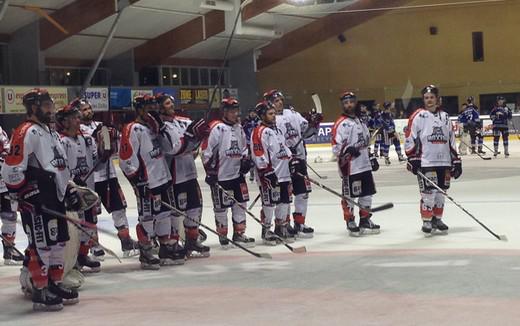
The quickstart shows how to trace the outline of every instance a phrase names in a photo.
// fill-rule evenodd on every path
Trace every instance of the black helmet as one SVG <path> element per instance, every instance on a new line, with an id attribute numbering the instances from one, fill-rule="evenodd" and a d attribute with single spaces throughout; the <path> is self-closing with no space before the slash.
<path id="1" fill-rule="evenodd" d="M 342 102 L 349 99 L 356 100 L 357 98 L 354 92 L 347 91 L 340 95 L 340 101 Z"/>
<path id="2" fill-rule="evenodd" d="M 258 116 L 260 117 L 266 114 L 267 111 L 272 108 L 272 104 L 270 102 L 266 101 L 262 101 L 256 104 L 258 105 L 255 106 L 255 110 Z"/>
<path id="3" fill-rule="evenodd" d="M 264 100 L 268 101 L 272 103 L 276 98 L 280 97 L 283 99 L 285 98 L 281 91 L 280 91 L 276 89 L 271 89 L 273 90 L 268 91 L 263 94 Z"/>
<path id="4" fill-rule="evenodd" d="M 432 93 L 436 95 L 438 98 L 439 94 L 439 89 L 434 85 L 430 85 L 426 86 L 422 89 L 421 94 L 423 95 L 427 93 Z"/>
<path id="5" fill-rule="evenodd" d="M 232 97 L 228 97 L 230 98 L 226 98 L 221 101 L 221 109 L 224 111 L 230 109 L 237 109 L 239 108 L 239 104 L 238 100 Z"/>
<path id="6" fill-rule="evenodd" d="M 32 113 L 31 109 L 32 105 L 41 106 L 41 102 L 48 100 L 53 102 L 52 97 L 51 99 L 50 95 L 46 89 L 42 88 L 34 88 L 25 93 L 23 97 L 23 104 L 26 109 L 27 113 L 30 114 Z"/>

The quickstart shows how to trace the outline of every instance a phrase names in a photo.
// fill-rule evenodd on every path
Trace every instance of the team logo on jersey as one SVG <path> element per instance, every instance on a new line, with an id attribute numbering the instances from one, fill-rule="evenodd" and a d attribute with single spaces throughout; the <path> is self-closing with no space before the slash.
<path id="1" fill-rule="evenodd" d="M 287 151 L 285 149 L 284 145 L 281 143 L 279 143 L 280 150 L 276 153 L 276 157 L 281 160 L 290 158 L 289 157 Z"/>
<path id="2" fill-rule="evenodd" d="M 158 139 L 153 139 L 152 142 L 153 148 L 149 153 L 149 154 L 152 159 L 156 159 L 161 157 L 162 155 L 162 153 Z"/>
<path id="3" fill-rule="evenodd" d="M 238 140 L 231 140 L 231 143 L 230 148 L 225 151 L 226 156 L 230 157 L 231 158 L 241 158 L 242 156 L 241 150 L 240 149 L 238 145 Z"/>
<path id="4" fill-rule="evenodd" d="M 285 135 L 285 139 L 290 139 L 298 137 L 298 133 L 296 129 L 292 127 L 292 125 L 288 122 L 286 122 L 285 125 L 286 131 Z"/>
<path id="5" fill-rule="evenodd" d="M 71 169 L 71 174 L 77 176 L 86 175 L 90 170 L 88 165 L 87 160 L 85 156 L 81 157 L 78 157 L 77 159 L 77 163 L 75 168 Z"/>
<path id="6" fill-rule="evenodd" d="M 358 148 L 363 148 L 368 146 L 368 141 L 369 143 L 368 137 L 365 137 L 363 132 L 359 132 L 357 136 L 357 140 L 358 139 L 355 146 Z"/>
<path id="7" fill-rule="evenodd" d="M 431 135 L 427 137 L 427 140 L 433 144 L 443 144 L 447 143 L 447 138 L 444 134 L 442 128 L 443 127 L 433 127 L 433 131 Z"/>
<path id="8" fill-rule="evenodd" d="M 50 162 L 51 165 L 61 171 L 62 170 L 64 170 L 67 166 L 66 161 L 62 154 L 60 154 L 56 146 L 53 146 L 53 151 L 54 157 Z"/>

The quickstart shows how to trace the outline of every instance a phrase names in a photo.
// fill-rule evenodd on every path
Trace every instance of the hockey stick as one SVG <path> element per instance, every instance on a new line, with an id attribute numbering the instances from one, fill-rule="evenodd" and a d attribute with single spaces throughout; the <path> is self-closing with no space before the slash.
<path id="1" fill-rule="evenodd" d="M 499 240 L 504 241 L 508 241 L 506 236 L 504 235 L 498 235 L 491 230 L 485 225 L 481 222 L 463 207 L 463 206 L 456 202 L 456 201 L 434 182 L 426 177 L 421 171 L 417 171 L 417 175 L 419 175 L 422 179 L 427 181 L 429 183 L 447 198 L 464 212 L 468 215 L 486 230 Z"/>
<path id="2" fill-rule="evenodd" d="M 67 215 L 48 208 L 43 205 L 41 207 L 42 211 L 48 214 L 54 215 L 58 217 L 66 220 L 73 224 L 79 231 L 89 236 L 95 245 L 97 245 L 109 254 L 117 259 L 121 263 L 122 263 L 121 259 L 117 255 L 117 254 L 110 249 L 100 244 L 98 240 L 94 237 L 87 231 L 83 228 L 85 227 L 97 230 L 103 233 L 111 235 L 113 237 L 117 237 L 117 236 L 108 231 L 99 229 L 96 225 L 83 221 L 77 220 L 68 216 Z M 34 209 L 34 205 L 31 204 L 24 201 L 24 205 L 28 205 Z"/>
<path id="3" fill-rule="evenodd" d="M 17 249 L 14 243 L 9 240 L 1 233 L 0 234 L 0 239 L 1 239 L 8 245 L 17 253 L 22 256 L 25 256 L 22 252 Z"/>
<path id="4" fill-rule="evenodd" d="M 482 155 L 477 151 L 475 152 L 481 159 L 486 160 L 490 160 L 493 158 L 489 157 L 486 157 Z M 469 146 L 468 145 L 468 144 L 461 140 L 460 141 L 461 143 L 465 145 L 465 146 L 469 148 L 474 148 Z"/>
<path id="5" fill-rule="evenodd" d="M 223 194 L 225 194 L 227 198 L 231 199 L 234 202 L 241 208 L 251 217 L 263 227 L 269 227 L 266 225 L 251 212 L 244 206 L 240 203 L 231 195 L 226 192 L 226 191 L 222 186 L 217 183 L 216 186 L 221 190 Z M 296 253 L 304 253 L 307 251 L 305 246 L 295 248 L 289 245 L 284 239 L 279 236 L 275 234 L 274 235 L 275 237 L 284 244 L 284 246 L 288 248 L 291 252 Z"/>
<path id="6" fill-rule="evenodd" d="M 188 215 L 169 204 L 163 201 L 161 201 L 162 205 L 166 207 L 177 214 L 182 215 L 182 216 L 204 228 L 219 237 L 224 237 L 221 235 L 216 231 L 202 223 L 189 217 Z M 225 237 L 226 239 L 234 245 L 241 249 L 258 258 L 272 259 L 271 255 L 267 253 L 257 253 L 253 251 L 252 251 L 229 238 Z"/>
<path id="7" fill-rule="evenodd" d="M 328 179 L 328 177 L 327 176 L 323 176 L 321 175 L 314 169 L 310 166 L 306 160 L 305 162 L 306 164 L 309 169 L 319 178 L 323 180 Z"/>
<path id="8" fill-rule="evenodd" d="M 494 153 L 494 150 L 492 149 L 483 142 L 482 145 L 492 153 Z M 500 154 L 500 152 L 496 153 L 499 154 Z"/>
<path id="9" fill-rule="evenodd" d="M 253 201 L 248 208 L 248 210 L 251 210 L 259 199 L 260 199 L 261 196 L 260 192 Z"/>
<path id="10" fill-rule="evenodd" d="M 355 206 L 356 206 L 371 213 L 372 213 L 389 209 L 394 207 L 394 203 L 388 203 L 375 207 L 371 208 L 367 208 L 363 207 L 356 202 L 351 198 L 343 195 L 332 189 L 311 178 L 300 173 L 297 173 L 301 176 L 305 178 L 310 182 L 327 191 L 337 196 L 338 197 L 343 199 Z"/>

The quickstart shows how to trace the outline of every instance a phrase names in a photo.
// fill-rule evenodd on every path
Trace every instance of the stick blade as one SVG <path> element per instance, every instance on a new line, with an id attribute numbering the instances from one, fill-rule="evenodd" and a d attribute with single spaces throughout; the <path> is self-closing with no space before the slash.
<path id="1" fill-rule="evenodd" d="M 258 253 L 255 255 L 259 258 L 270 259 L 272 259 L 272 256 L 270 254 L 266 253 Z"/>
<path id="2" fill-rule="evenodd" d="M 508 239 L 506 235 L 499 235 L 499 240 L 501 241 L 508 242 Z"/>
<path id="3" fill-rule="evenodd" d="M 322 112 L 322 107 L 320 99 L 318 95 L 319 94 L 313 93 L 311 96 L 314 103 L 315 104 L 316 112 L 321 114 Z"/>
<path id="4" fill-rule="evenodd" d="M 301 246 L 303 247 L 295 247 L 297 248 L 292 247 L 291 251 L 294 253 L 300 254 L 301 253 L 306 253 L 307 251 L 305 246 Z"/>
<path id="5" fill-rule="evenodd" d="M 394 207 L 394 204 L 392 203 L 387 203 L 373 208 L 372 207 L 370 211 L 372 212 L 376 212 L 385 210 L 390 209 Z"/>
<path id="6" fill-rule="evenodd" d="M 490 160 L 493 158 L 489 157 L 483 157 L 483 160 Z"/>

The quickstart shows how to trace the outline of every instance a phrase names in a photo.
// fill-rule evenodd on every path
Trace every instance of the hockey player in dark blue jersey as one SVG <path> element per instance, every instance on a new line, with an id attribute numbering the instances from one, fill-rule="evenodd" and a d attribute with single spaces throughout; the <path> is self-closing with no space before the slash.
<path id="1" fill-rule="evenodd" d="M 512 113 L 509 109 L 505 104 L 505 98 L 501 96 L 497 96 L 497 103 L 490 113 L 490 117 L 492 121 L 494 141 L 494 156 L 496 157 L 498 154 L 498 150 L 500 135 L 502 135 L 504 150 L 504 152 L 506 159 L 509 155 L 508 146 L 509 128 L 508 124 L 512 117 Z"/>
<path id="2" fill-rule="evenodd" d="M 368 121 L 368 127 L 372 137 L 374 133 L 377 133 L 375 138 L 374 147 L 374 153 L 373 151 L 375 157 L 383 156 L 382 149 L 383 151 L 382 140 L 383 142 L 382 131 L 381 113 L 379 104 L 375 104 L 372 108 L 371 118 Z"/>
<path id="3" fill-rule="evenodd" d="M 474 99 L 471 95 L 467 100 L 466 107 L 463 112 L 459 115 L 458 119 L 459 123 L 463 124 L 463 132 L 469 133 L 471 141 L 471 154 L 476 154 L 477 141 L 478 143 L 478 154 L 484 154 L 486 153 L 482 150 L 483 142 L 482 121 L 480 119 L 478 107 L 473 103 Z"/>
<path id="4" fill-rule="evenodd" d="M 248 116 L 243 120 L 242 125 L 246 137 L 247 147 L 248 148 L 250 148 L 251 135 L 253 131 L 253 129 L 257 127 L 259 125 L 260 121 L 258 117 L 254 108 L 250 108 L 249 111 Z M 250 181 L 254 181 L 254 166 L 252 166 L 250 170 L 250 175 L 249 177 Z"/>
<path id="5" fill-rule="evenodd" d="M 400 141 L 399 136 L 396 132 L 394 120 L 391 111 L 392 103 L 386 101 L 383 105 L 383 111 L 380 117 L 383 133 L 383 140 L 382 144 L 383 152 L 385 159 L 385 164 L 390 166 L 389 152 L 390 146 L 393 144 L 398 155 L 399 162 L 403 162 L 406 161 L 402 154 Z"/>

